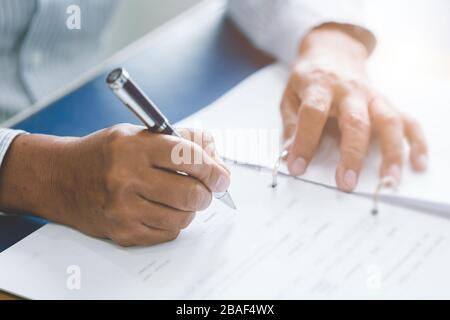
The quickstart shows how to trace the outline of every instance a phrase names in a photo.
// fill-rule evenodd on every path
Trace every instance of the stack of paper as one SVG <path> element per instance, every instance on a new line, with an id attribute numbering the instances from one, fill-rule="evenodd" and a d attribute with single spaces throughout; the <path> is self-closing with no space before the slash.
<path id="1" fill-rule="evenodd" d="M 279 114 L 279 106 L 286 81 L 288 77 L 288 70 L 281 65 L 276 64 L 265 68 L 243 82 L 211 106 L 183 121 L 180 125 L 207 128 L 215 135 L 217 145 L 223 156 L 241 162 L 269 167 L 273 167 L 275 161 L 280 152 L 281 120 Z M 447 190 L 450 182 L 450 151 L 448 141 L 450 134 L 448 123 L 450 116 L 450 82 L 436 82 L 425 85 L 419 92 L 407 92 L 404 87 L 398 90 L 391 88 L 393 94 L 389 96 L 396 106 L 414 116 L 422 125 L 430 145 L 429 170 L 424 174 L 415 174 L 406 162 L 401 185 L 394 197 L 385 196 L 384 198 L 391 201 L 443 214 L 450 213 L 450 198 Z M 335 187 L 335 169 L 340 157 L 338 142 L 334 130 L 328 130 L 323 138 L 321 145 L 303 179 Z M 377 143 L 374 141 L 367 156 L 356 192 L 371 195 L 375 190 L 379 182 L 379 169 L 381 158 Z M 282 171 L 287 172 L 285 166 Z"/>

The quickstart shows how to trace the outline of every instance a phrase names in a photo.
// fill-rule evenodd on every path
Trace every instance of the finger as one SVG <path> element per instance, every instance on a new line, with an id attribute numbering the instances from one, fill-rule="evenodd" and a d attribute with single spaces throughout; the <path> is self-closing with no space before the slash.
<path id="1" fill-rule="evenodd" d="M 150 202 L 144 198 L 140 198 L 134 208 L 139 213 L 141 222 L 148 227 L 155 228 L 163 230 L 172 231 L 178 231 L 187 228 L 192 221 L 195 217 L 195 212 L 187 212 L 178 210 L 156 203 Z"/>
<path id="2" fill-rule="evenodd" d="M 288 84 L 284 93 L 280 106 L 280 111 L 282 120 L 283 128 L 283 141 L 286 142 L 292 139 L 294 135 L 297 124 L 297 116 L 298 110 L 300 106 L 300 100 L 295 90 L 292 85 Z"/>
<path id="3" fill-rule="evenodd" d="M 403 120 L 405 132 L 406 137 L 410 146 L 410 160 L 412 164 L 413 169 L 419 172 L 422 172 L 426 170 L 428 165 L 428 147 L 426 141 L 425 136 L 420 125 L 413 119 L 407 116 L 404 116 Z"/>
<path id="4" fill-rule="evenodd" d="M 213 136 L 210 132 L 198 129 L 190 128 L 181 128 L 176 131 L 185 139 L 193 142 L 202 147 L 206 154 L 216 161 L 220 165 L 228 172 L 230 173 L 230 171 L 227 167 L 217 151 L 215 141 Z"/>
<path id="5" fill-rule="evenodd" d="M 213 192 L 222 192 L 226 191 L 230 183 L 230 174 L 221 166 L 209 156 L 206 153 L 200 146 L 190 141 L 176 137 L 170 136 L 162 136 L 163 141 L 158 149 L 158 152 L 152 154 L 150 160 L 153 166 L 175 172 L 182 172 L 202 182 L 207 188 Z"/>
<path id="6" fill-rule="evenodd" d="M 153 228 L 146 226 L 143 224 L 136 224 L 129 228 L 125 228 L 119 231 L 115 231 L 109 238 L 119 245 L 124 247 L 137 246 L 145 246 L 154 245 L 174 240 L 176 239 L 180 232 L 181 231 L 170 231 Z"/>
<path id="7" fill-rule="evenodd" d="M 147 169 L 141 173 L 142 178 L 142 182 L 137 184 L 137 193 L 148 201 L 153 202 L 179 210 L 189 212 L 201 211 L 206 209 L 210 204 L 212 200 L 212 195 L 206 186 L 197 179 L 184 175 L 155 168 Z"/>
<path id="8" fill-rule="evenodd" d="M 339 105 L 339 125 L 341 133 L 341 143 L 340 148 L 341 156 L 336 173 L 336 182 L 339 189 L 346 192 L 350 192 L 354 190 L 357 184 L 365 156 L 366 156 L 370 140 L 370 122 L 366 99 L 362 96 L 352 95 L 344 98 Z"/>
<path id="9" fill-rule="evenodd" d="M 380 146 L 383 158 L 380 170 L 380 177 L 390 177 L 395 179 L 396 183 L 400 183 L 403 164 L 404 152 L 404 131 L 402 118 L 398 112 L 383 98 L 375 98 L 372 102 L 369 108 L 371 117 L 376 133 L 378 134 Z"/>
<path id="10" fill-rule="evenodd" d="M 301 94 L 301 104 L 298 112 L 296 128 L 288 159 L 288 168 L 292 175 L 302 175 L 305 171 L 308 164 L 311 160 L 319 144 L 321 136 L 327 120 L 332 101 L 332 93 L 330 88 L 314 85 L 306 88 Z"/>

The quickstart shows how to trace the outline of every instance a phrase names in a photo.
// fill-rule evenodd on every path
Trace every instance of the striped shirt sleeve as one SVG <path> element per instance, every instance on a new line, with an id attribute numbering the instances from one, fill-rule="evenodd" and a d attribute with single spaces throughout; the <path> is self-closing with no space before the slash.
<path id="1" fill-rule="evenodd" d="M 323 0 L 319 1 L 307 0 L 228 0 L 228 13 L 231 19 L 252 42 L 255 46 L 283 62 L 291 65 L 296 58 L 300 42 L 307 33 L 318 26 L 328 23 L 338 23 L 346 26 L 346 30 L 363 43 L 371 53 L 377 43 L 374 34 L 370 31 L 364 18 L 364 7 L 360 0 Z"/>
<path id="2" fill-rule="evenodd" d="M 14 130 L 10 129 L 0 128 L 0 168 L 2 164 L 6 154 L 11 144 L 16 137 L 22 134 L 26 134 L 27 133 L 21 130 Z"/>

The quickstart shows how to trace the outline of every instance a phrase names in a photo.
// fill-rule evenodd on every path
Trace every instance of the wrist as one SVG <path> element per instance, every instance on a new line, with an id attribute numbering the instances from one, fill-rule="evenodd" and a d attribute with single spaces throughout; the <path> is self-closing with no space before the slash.
<path id="1" fill-rule="evenodd" d="M 314 60 L 319 61 L 324 60 L 328 63 L 337 63 L 340 65 L 348 65 L 348 67 L 358 68 L 364 70 L 369 54 L 369 53 L 365 45 L 347 33 L 341 26 L 333 24 L 327 24 L 312 30 L 306 35 L 300 45 L 299 50 L 299 60 Z"/>
<path id="2" fill-rule="evenodd" d="M 6 155 L 0 170 L 0 209 L 5 212 L 12 213 L 27 213 L 41 216 L 47 219 L 58 221 L 64 220 L 60 217 L 59 202 L 64 201 L 61 192 L 61 188 L 64 184 L 64 165 L 69 160 L 66 150 L 66 146 L 74 139 L 42 135 L 30 135 L 18 136 L 12 143 Z"/>

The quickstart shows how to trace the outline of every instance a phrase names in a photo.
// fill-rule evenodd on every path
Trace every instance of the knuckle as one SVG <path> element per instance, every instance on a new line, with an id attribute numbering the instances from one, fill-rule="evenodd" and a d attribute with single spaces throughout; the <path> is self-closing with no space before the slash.
<path id="1" fill-rule="evenodd" d="M 337 74 L 331 71 L 322 69 L 322 68 L 315 67 L 308 72 L 308 77 L 309 81 L 310 81 L 320 84 L 326 85 L 334 82 L 339 78 Z"/>
<path id="2" fill-rule="evenodd" d="M 368 91 L 367 85 L 362 80 L 358 79 L 351 79 L 346 81 L 344 86 L 347 92 L 356 92 L 367 93 Z"/>
<path id="3" fill-rule="evenodd" d="M 120 135 L 124 133 L 126 131 L 132 126 L 130 125 L 125 123 L 121 123 L 112 126 L 108 129 L 107 129 L 109 134 L 112 135 L 116 135 L 114 134 Z"/>
<path id="4" fill-rule="evenodd" d="M 348 126 L 357 130 L 358 131 L 367 130 L 370 126 L 369 118 L 359 113 L 351 113 L 343 117 L 343 121 L 344 125 Z"/>
<path id="5" fill-rule="evenodd" d="M 147 131 L 142 127 L 126 124 L 118 124 L 106 129 L 106 136 L 104 140 L 103 147 L 107 155 L 113 157 L 113 159 L 123 155 L 132 153 L 136 154 L 143 150 L 143 146 L 153 145 L 153 143 L 149 143 L 148 139 L 160 139 L 160 135 L 149 135 Z M 144 135 L 147 140 L 142 139 Z"/>
<path id="6" fill-rule="evenodd" d="M 106 131 L 107 141 L 109 146 L 114 146 L 117 141 L 120 141 L 130 133 L 131 129 L 134 126 L 127 124 L 118 124 L 106 129 Z"/>
<path id="7" fill-rule="evenodd" d="M 122 148 L 122 140 L 124 137 L 123 132 L 120 131 L 113 128 L 109 128 L 107 134 L 105 141 L 104 139 L 103 148 L 104 152 L 108 158 L 112 160 L 109 161 L 113 164 L 116 159 L 116 157 L 120 155 L 120 151 Z"/>
<path id="8" fill-rule="evenodd" d="M 317 108 L 324 108 L 329 101 L 329 95 L 325 89 L 321 87 L 314 87 L 307 90 L 309 96 L 305 99 L 304 103 L 308 106 L 314 106 Z"/>

